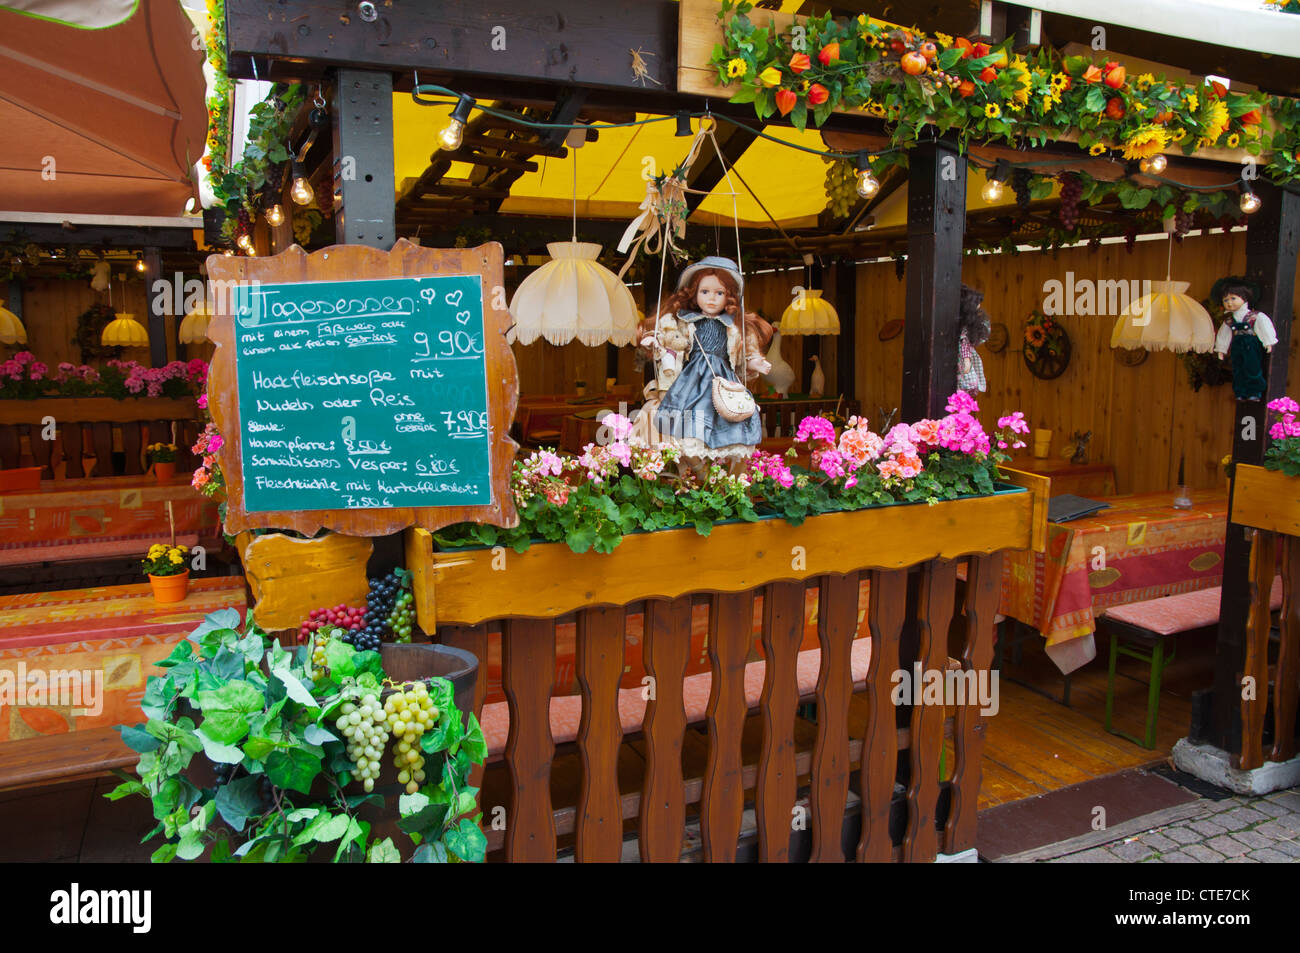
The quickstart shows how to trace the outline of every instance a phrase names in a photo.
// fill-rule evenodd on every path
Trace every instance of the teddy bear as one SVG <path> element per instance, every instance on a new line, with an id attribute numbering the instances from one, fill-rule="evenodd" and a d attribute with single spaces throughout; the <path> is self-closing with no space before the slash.
<path id="1" fill-rule="evenodd" d="M 681 371 L 685 353 L 690 345 L 690 336 L 687 327 L 672 316 L 665 315 L 660 317 L 657 326 L 657 334 L 647 334 L 640 342 L 642 346 L 650 350 L 657 366 L 656 389 L 662 393 L 666 393 Z"/>

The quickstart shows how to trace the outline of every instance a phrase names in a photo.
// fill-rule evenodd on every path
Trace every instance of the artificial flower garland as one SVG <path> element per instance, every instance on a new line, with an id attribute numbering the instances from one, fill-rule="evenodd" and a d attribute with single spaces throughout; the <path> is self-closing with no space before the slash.
<path id="1" fill-rule="evenodd" d="M 777 112 L 802 130 L 810 120 L 819 127 L 835 109 L 860 109 L 893 122 L 894 145 L 917 141 L 926 125 L 956 136 L 964 147 L 969 140 L 1043 143 L 1073 135 L 1080 148 L 1096 156 L 1117 148 L 1128 158 L 1143 158 L 1176 144 L 1188 155 L 1205 146 L 1242 147 L 1250 154 L 1274 153 L 1262 171 L 1279 184 L 1300 177 L 1300 103 L 1260 92 L 1230 93 L 1220 85 L 1191 85 L 1145 73 L 1132 78 L 1118 61 L 1095 63 L 1085 56 L 1062 57 L 1045 47 L 1028 59 L 1010 52 L 1011 39 L 995 47 L 937 33 L 932 37 L 866 17 L 836 21 L 827 14 L 802 20 L 800 35 L 754 24 L 748 15 L 754 6 L 746 0 L 722 0 L 718 18 L 723 23 L 723 42 L 716 45 L 711 58 L 721 86 L 735 89 L 731 102 L 751 102 L 761 120 Z M 1264 129 L 1263 117 L 1270 110 L 1275 124 L 1271 134 Z"/>

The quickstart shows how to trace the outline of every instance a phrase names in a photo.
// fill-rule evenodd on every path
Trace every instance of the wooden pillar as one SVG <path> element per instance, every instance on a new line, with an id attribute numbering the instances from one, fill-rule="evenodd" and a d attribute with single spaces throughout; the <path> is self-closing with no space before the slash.
<path id="1" fill-rule="evenodd" d="M 908 255 L 901 420 L 908 421 L 941 416 L 948 397 L 955 391 L 958 353 L 957 317 L 960 291 L 966 190 L 967 162 L 951 142 L 937 141 L 920 145 L 910 152 L 908 208 Z"/>
<path id="2" fill-rule="evenodd" d="M 848 400 L 855 400 L 859 396 L 856 391 L 856 341 L 855 336 L 857 289 L 857 266 L 853 257 L 838 260 L 835 266 L 835 298 L 834 305 L 840 321 L 840 333 L 836 342 L 837 383 L 839 392 Z"/>
<path id="3" fill-rule="evenodd" d="M 395 242 L 395 199 L 392 95 L 393 82 L 391 73 L 340 69 L 337 76 L 333 106 L 335 190 L 343 197 L 335 218 L 337 242 L 347 244 L 365 244 L 387 252 Z"/>
<path id="4" fill-rule="evenodd" d="M 160 248 L 154 247 L 145 247 L 143 256 L 145 267 L 145 297 L 148 312 L 147 321 L 151 365 L 156 368 L 164 366 L 168 359 L 168 344 L 166 330 L 166 308 L 155 306 L 153 290 L 156 282 L 162 279 L 162 265 Z M 168 293 L 167 300 L 171 300 L 173 296 Z"/>
<path id="5" fill-rule="evenodd" d="M 1261 297 L 1253 306 L 1271 317 L 1279 339 L 1268 358 L 1268 384 L 1264 401 L 1236 401 L 1232 458 L 1235 463 L 1261 464 L 1267 444 L 1267 402 L 1286 394 L 1296 263 L 1300 253 L 1300 196 L 1263 182 L 1254 186 L 1263 204 L 1248 220 L 1246 243 L 1246 275 L 1260 285 Z M 1246 528 L 1229 522 L 1226 540 L 1214 682 L 1208 740 L 1225 751 L 1237 753 L 1240 747 L 1241 675 L 1245 659 L 1246 626 L 1249 608 L 1249 574 L 1251 539 Z M 1203 710 L 1194 712 L 1193 725 L 1203 724 Z M 1230 483 L 1230 506 L 1233 487 Z"/>

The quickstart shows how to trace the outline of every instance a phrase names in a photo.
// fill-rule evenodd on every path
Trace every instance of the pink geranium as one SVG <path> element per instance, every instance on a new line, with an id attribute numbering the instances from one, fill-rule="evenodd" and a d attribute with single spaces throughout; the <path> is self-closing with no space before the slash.
<path id="1" fill-rule="evenodd" d="M 843 456 L 836 450 L 828 450 L 822 454 L 818 463 L 818 467 L 827 477 L 834 479 L 844 475 L 845 471 Z"/>
<path id="2" fill-rule="evenodd" d="M 977 403 L 971 395 L 964 391 L 959 390 L 950 396 L 945 408 L 950 414 L 957 414 L 961 413 L 974 414 L 978 412 L 979 408 Z"/>
<path id="3" fill-rule="evenodd" d="M 800 443 L 809 442 L 822 442 L 834 445 L 836 437 L 833 424 L 827 419 L 819 416 L 809 416 L 802 419 L 797 429 L 795 440 Z"/>
<path id="4" fill-rule="evenodd" d="M 1272 401 L 1267 405 L 1268 409 L 1280 413 L 1286 413 L 1295 414 L 1300 413 L 1300 405 L 1288 396 L 1284 396 Z"/>

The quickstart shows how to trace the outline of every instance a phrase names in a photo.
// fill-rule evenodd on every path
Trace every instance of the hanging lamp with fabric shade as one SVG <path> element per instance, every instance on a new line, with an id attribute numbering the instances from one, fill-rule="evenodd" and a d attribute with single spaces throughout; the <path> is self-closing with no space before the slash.
<path id="1" fill-rule="evenodd" d="M 840 334 L 839 317 L 833 306 L 823 298 L 822 290 L 807 290 L 800 295 L 788 306 L 782 315 L 779 326 L 783 336 Z"/>
<path id="2" fill-rule="evenodd" d="M 199 305 L 191 310 L 183 320 L 178 330 L 178 337 L 180 342 L 185 344 L 194 343 L 204 343 L 207 339 L 207 331 L 212 315 L 206 305 Z"/>
<path id="3" fill-rule="evenodd" d="M 147 347 L 149 343 L 148 333 L 145 327 L 137 321 L 131 313 L 116 313 L 115 319 L 106 326 L 101 337 L 101 344 L 105 346 L 134 347 Z"/>
<path id="4" fill-rule="evenodd" d="M 27 344 L 27 334 L 24 326 L 18 316 L 7 309 L 0 307 L 0 344 Z"/>
<path id="5" fill-rule="evenodd" d="M 1188 282 L 1159 281 L 1151 283 L 1152 293 L 1139 298 L 1121 313 L 1112 331 L 1111 346 L 1154 351 L 1166 350 L 1180 353 L 1189 351 L 1208 352 L 1213 349 L 1215 334 L 1212 318 L 1203 306 L 1185 293 L 1189 286 Z"/>
<path id="6" fill-rule="evenodd" d="M 552 259 L 525 278 L 516 291 L 508 307 L 515 324 L 506 339 L 528 345 L 541 337 L 553 344 L 562 345 L 574 340 L 590 347 L 608 342 L 620 346 L 631 344 L 635 337 L 638 311 L 632 294 L 616 275 L 595 260 L 602 249 L 600 244 L 571 241 L 549 243 L 547 247 Z"/>

